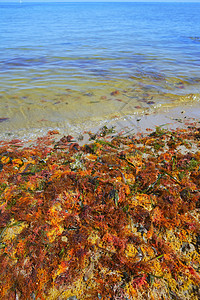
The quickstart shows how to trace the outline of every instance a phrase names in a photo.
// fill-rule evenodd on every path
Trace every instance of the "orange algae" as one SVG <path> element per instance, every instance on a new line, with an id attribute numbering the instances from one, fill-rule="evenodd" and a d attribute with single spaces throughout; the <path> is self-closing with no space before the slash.
<path id="1" fill-rule="evenodd" d="M 23 147 L 20 141 L 2 144 L 0 151 L 0 229 L 0 264 L 1 268 L 0 281 L 0 299 L 152 299 L 199 299 L 200 269 L 200 226 L 199 219 L 200 197 L 200 154 L 198 150 L 200 135 L 200 128 L 191 127 L 186 130 L 166 131 L 160 128 L 148 135 L 122 137 L 118 135 L 108 139 L 106 127 L 92 138 L 94 142 L 81 146 L 74 142 L 71 136 L 61 138 L 58 142 L 54 140 L 54 132 L 49 133 L 47 137 L 38 139 L 36 145 L 29 147 Z M 184 147 L 184 151 L 178 147 Z"/>

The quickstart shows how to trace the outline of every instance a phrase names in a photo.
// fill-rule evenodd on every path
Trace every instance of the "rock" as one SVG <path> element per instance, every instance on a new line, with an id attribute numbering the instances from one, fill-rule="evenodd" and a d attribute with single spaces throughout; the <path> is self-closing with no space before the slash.
<path id="1" fill-rule="evenodd" d="M 10 118 L 0 118 L 0 123 L 6 121 L 10 120 L 8 119 Z"/>
<path id="2" fill-rule="evenodd" d="M 121 93 L 117 90 L 110 93 L 112 94 L 110 95 L 115 96 L 120 94 Z"/>

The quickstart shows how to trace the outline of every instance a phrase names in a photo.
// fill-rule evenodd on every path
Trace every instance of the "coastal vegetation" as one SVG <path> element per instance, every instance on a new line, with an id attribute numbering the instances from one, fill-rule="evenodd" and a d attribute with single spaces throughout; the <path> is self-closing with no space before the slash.
<path id="1" fill-rule="evenodd" d="M 1 142 L 0 155 L 0 294 L 1 300 L 28 299 L 103 299 L 200 299 L 200 224 L 199 220 L 200 198 L 200 128 L 191 125 L 187 128 L 174 131 L 157 127 L 155 131 L 149 131 L 145 134 L 125 136 L 105 127 L 96 134 L 89 133 L 90 141 L 82 146 L 70 136 L 57 138 L 59 133 L 51 130 L 46 137 L 38 138 L 36 142 L 28 145 L 19 140 L 8 142 Z"/>

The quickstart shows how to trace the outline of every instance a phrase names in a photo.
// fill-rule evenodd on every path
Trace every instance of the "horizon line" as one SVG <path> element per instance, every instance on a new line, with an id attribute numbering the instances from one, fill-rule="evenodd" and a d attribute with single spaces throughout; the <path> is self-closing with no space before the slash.
<path id="1" fill-rule="evenodd" d="M 8 3 L 50 3 L 107 3 L 111 2 L 114 3 L 118 2 L 123 3 L 169 3 L 167 2 L 174 3 L 200 3 L 200 0 L 141 0 L 124 0 L 126 1 L 120 0 L 6 0 L 0 0 L 0 4 L 3 3 L 7 4 Z"/>

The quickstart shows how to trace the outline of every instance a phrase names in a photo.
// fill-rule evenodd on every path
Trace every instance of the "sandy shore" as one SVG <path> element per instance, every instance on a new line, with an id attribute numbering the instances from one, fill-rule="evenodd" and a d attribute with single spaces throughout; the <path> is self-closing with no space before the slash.
<path id="1" fill-rule="evenodd" d="M 114 120 L 111 120 L 108 124 L 108 126 L 116 126 L 116 131 L 122 130 L 128 133 L 131 130 L 133 133 L 144 132 L 148 129 L 154 130 L 157 126 L 161 126 L 165 128 L 171 129 L 182 128 L 189 125 L 191 123 L 198 123 L 200 120 L 200 104 L 195 102 L 195 105 L 186 105 L 184 104 L 178 107 L 168 108 L 170 107 L 163 108 L 151 113 L 149 112 L 145 114 L 129 116 L 125 116 Z"/>
<path id="2" fill-rule="evenodd" d="M 189 105 L 183 104 L 182 106 L 170 108 L 168 107 L 160 109 L 154 112 L 148 112 L 145 114 L 141 114 L 129 116 L 127 115 L 123 116 L 103 122 L 99 126 L 95 126 L 89 129 L 93 133 L 97 133 L 105 125 L 108 129 L 113 127 L 115 131 L 114 136 L 120 134 L 125 135 L 131 135 L 141 133 L 145 134 L 152 130 L 154 131 L 158 126 L 162 126 L 162 128 L 174 130 L 180 128 L 186 128 L 189 126 L 196 126 L 200 125 L 200 103 L 196 103 L 193 105 Z M 85 133 L 81 142 L 83 144 L 88 142 L 88 137 Z M 79 136 L 75 134 L 75 139 L 79 139 Z"/>
<path id="3" fill-rule="evenodd" d="M 10 141 L 16 138 L 27 144 L 30 144 L 38 138 L 46 135 L 49 131 L 56 130 L 60 133 L 55 136 L 56 141 L 63 136 L 72 135 L 75 141 L 78 141 L 80 145 L 89 142 L 89 136 L 86 132 L 98 133 L 105 125 L 108 129 L 113 127 L 114 131 L 113 135 L 123 134 L 124 135 L 131 135 L 139 133 L 147 133 L 151 130 L 155 130 L 157 126 L 162 126 L 162 128 L 171 129 L 184 128 L 190 126 L 198 126 L 200 123 L 200 103 L 197 102 L 192 104 L 188 104 L 182 103 L 181 106 L 175 107 L 163 107 L 154 111 L 147 111 L 140 114 L 130 115 L 124 115 L 119 113 L 116 117 L 111 118 L 108 120 L 104 120 L 97 122 L 90 121 L 85 124 L 75 124 L 68 128 L 49 127 L 28 129 L 24 128 L 19 131 L 11 131 L 8 133 L 0 133 L 0 141 Z"/>

